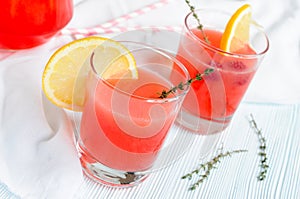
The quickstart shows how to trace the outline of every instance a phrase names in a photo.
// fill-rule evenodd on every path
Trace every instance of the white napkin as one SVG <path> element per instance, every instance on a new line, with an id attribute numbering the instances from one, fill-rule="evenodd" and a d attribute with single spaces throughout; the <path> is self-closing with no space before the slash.
<path id="1" fill-rule="evenodd" d="M 71 198 L 76 192 L 82 181 L 82 173 L 79 161 L 74 144 L 71 125 L 63 110 L 59 109 L 43 98 L 41 86 L 42 71 L 50 55 L 49 50 L 50 44 L 31 51 L 30 56 L 24 51 L 16 53 L 4 61 L 0 61 L 0 122 L 0 181 L 4 182 L 11 191 L 22 198 Z"/>
<path id="2" fill-rule="evenodd" d="M 299 25 L 300 17 L 300 1 L 296 0 L 292 0 L 288 3 L 281 0 L 270 0 L 262 1 L 257 0 L 249 2 L 249 3 L 253 4 L 253 13 L 255 18 L 260 24 L 264 26 L 266 32 L 269 38 L 270 43 L 270 47 L 252 82 L 245 98 L 249 101 L 264 102 L 268 102 L 284 104 L 300 103 L 300 90 L 299 79 L 298 77 L 300 73 L 300 29 Z M 266 8 L 270 6 L 271 4 L 272 6 L 266 13 Z"/>

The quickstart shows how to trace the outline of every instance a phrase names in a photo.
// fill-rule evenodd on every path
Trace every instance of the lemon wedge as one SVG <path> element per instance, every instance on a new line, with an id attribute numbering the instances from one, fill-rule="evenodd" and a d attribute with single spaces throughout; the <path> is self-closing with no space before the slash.
<path id="1" fill-rule="evenodd" d="M 250 5 L 248 4 L 244 4 L 244 5 L 237 9 L 236 11 L 229 20 L 227 24 L 224 32 L 221 39 L 220 48 L 221 49 L 227 52 L 237 52 L 244 47 L 244 46 L 249 44 L 250 26 L 251 22 L 252 10 Z"/>
<path id="2" fill-rule="evenodd" d="M 93 52 L 102 59 L 97 63 L 97 72 L 103 79 L 122 77 L 122 74 L 130 72 L 132 78 L 137 78 L 137 70 L 134 57 L 127 48 L 120 43 L 110 39 L 94 36 L 73 41 L 59 48 L 50 58 L 45 67 L 42 78 L 42 89 L 48 99 L 54 104 L 60 107 L 75 111 L 81 111 L 83 106 L 85 95 L 85 83 L 88 72 L 90 69 L 85 62 L 90 57 Z M 109 66 L 107 65 L 114 60 L 113 66 Z"/>

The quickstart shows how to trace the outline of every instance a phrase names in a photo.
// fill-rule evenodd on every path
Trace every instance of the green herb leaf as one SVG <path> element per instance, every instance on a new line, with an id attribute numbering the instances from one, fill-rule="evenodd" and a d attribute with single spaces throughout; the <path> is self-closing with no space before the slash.
<path id="1" fill-rule="evenodd" d="M 195 77 L 190 79 L 186 82 L 185 83 L 181 82 L 176 86 L 171 88 L 167 91 L 163 90 L 160 94 L 158 91 L 159 98 L 163 99 L 168 97 L 169 94 L 174 93 L 179 89 L 180 90 L 184 90 L 184 89 L 195 81 L 199 81 L 203 79 L 203 76 L 206 76 L 211 74 L 211 73 L 215 70 L 211 68 L 207 68 L 202 74 L 200 73 L 196 74 L 196 76 Z"/>
<path id="2" fill-rule="evenodd" d="M 238 153 L 247 152 L 247 150 L 232 150 L 234 151 L 221 152 L 216 156 L 209 161 L 205 163 L 200 165 L 198 168 L 180 178 L 185 179 L 191 180 L 194 174 L 198 176 L 199 178 L 197 181 L 190 186 L 189 190 L 195 190 L 200 184 L 204 182 L 204 180 L 208 178 L 210 174 L 212 169 L 217 169 L 216 165 L 218 162 L 219 164 L 221 159 L 229 156 L 229 157 L 233 154 Z"/>
<path id="3" fill-rule="evenodd" d="M 198 25 L 197 27 L 201 32 L 206 43 L 207 41 L 208 45 L 210 42 L 203 29 L 203 25 L 202 25 L 198 16 L 195 11 L 195 7 L 191 5 L 190 1 L 189 0 L 185 0 L 185 1 L 189 7 L 191 12 L 192 12 L 193 17 L 197 20 Z"/>
<path id="4" fill-rule="evenodd" d="M 257 179 L 260 181 L 263 181 L 266 177 L 267 170 L 269 167 L 268 163 L 267 162 L 266 144 L 266 140 L 264 136 L 262 135 L 262 131 L 259 129 L 257 124 L 252 114 L 250 114 L 250 121 L 249 121 L 252 128 L 258 137 L 259 143 L 260 143 L 258 155 L 260 156 L 260 162 L 259 167 L 260 165 L 260 171 L 258 177 L 257 175 Z"/>

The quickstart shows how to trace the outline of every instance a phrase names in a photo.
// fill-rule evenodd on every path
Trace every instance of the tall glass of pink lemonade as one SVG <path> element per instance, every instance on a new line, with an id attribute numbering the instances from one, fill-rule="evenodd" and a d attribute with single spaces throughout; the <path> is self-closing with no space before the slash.
<path id="1" fill-rule="evenodd" d="M 209 41 L 208 44 L 203 38 L 203 33 L 197 28 L 198 23 L 192 13 L 188 14 L 185 19 L 184 30 L 179 46 L 177 57 L 186 67 L 191 77 L 195 77 L 197 73 L 203 73 L 206 68 L 213 68 L 214 72 L 208 76 L 204 76 L 204 81 L 198 81 L 193 83 L 189 92 L 183 103 L 183 110 L 181 113 L 180 122 L 187 128 L 201 134 L 210 134 L 219 132 L 225 129 L 229 124 L 263 58 L 269 47 L 268 38 L 261 28 L 253 25 L 250 30 L 250 39 L 249 44 L 246 44 L 236 52 L 226 52 L 220 49 L 220 43 L 225 27 L 231 16 L 232 15 L 219 10 L 214 10 L 204 9 L 195 11 L 204 28 L 203 30 Z"/>
<path id="2" fill-rule="evenodd" d="M 71 20 L 73 13 L 73 0 L 5 0 L 1 1 L 0 14 L 0 49 L 24 49 L 34 47 L 44 43 L 47 41 L 66 25 Z"/>
<path id="3" fill-rule="evenodd" d="M 129 42 L 121 42 L 132 54 L 135 58 L 138 76 L 137 78 L 121 78 L 127 76 L 126 74 L 118 79 L 103 79 L 97 72 L 97 60 L 102 60 L 97 57 L 96 51 L 91 55 L 90 62 L 90 72 L 87 80 L 86 95 L 85 103 L 81 121 L 80 132 L 78 136 L 78 146 L 80 153 L 80 159 L 85 173 L 89 176 L 97 181 L 108 185 L 121 187 L 132 186 L 144 180 L 154 163 L 168 133 L 181 107 L 182 102 L 188 90 L 188 88 L 169 95 L 168 98 L 160 99 L 158 93 L 182 82 L 186 82 L 189 78 L 188 73 L 185 68 L 176 58 L 169 55 L 160 50 L 139 43 Z"/>

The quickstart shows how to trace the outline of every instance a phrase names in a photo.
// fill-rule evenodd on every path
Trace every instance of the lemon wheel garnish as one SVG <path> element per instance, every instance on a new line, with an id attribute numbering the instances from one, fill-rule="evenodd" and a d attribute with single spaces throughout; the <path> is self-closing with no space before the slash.
<path id="1" fill-rule="evenodd" d="M 245 45 L 249 43 L 250 27 L 252 11 L 251 12 L 251 7 L 249 4 L 245 4 L 238 9 L 236 11 L 229 20 L 227 24 L 221 40 L 220 47 L 223 50 L 227 52 L 236 52 L 243 48 Z"/>
<path id="2" fill-rule="evenodd" d="M 100 76 L 104 78 L 117 78 L 122 76 L 122 73 L 128 73 L 129 70 L 132 78 L 137 78 L 137 71 L 135 61 L 133 56 L 128 49 L 118 42 L 105 38 L 93 36 L 73 41 L 61 47 L 51 56 L 44 69 L 42 80 L 42 89 L 49 100 L 54 104 L 60 107 L 76 111 L 81 111 L 84 102 L 85 92 L 85 83 L 88 72 L 90 69 L 85 63 L 95 49 L 96 56 L 101 58 L 100 62 L 95 64 L 97 64 L 97 72 L 99 72 Z M 111 68 L 106 65 L 115 59 L 117 59 Z"/>

